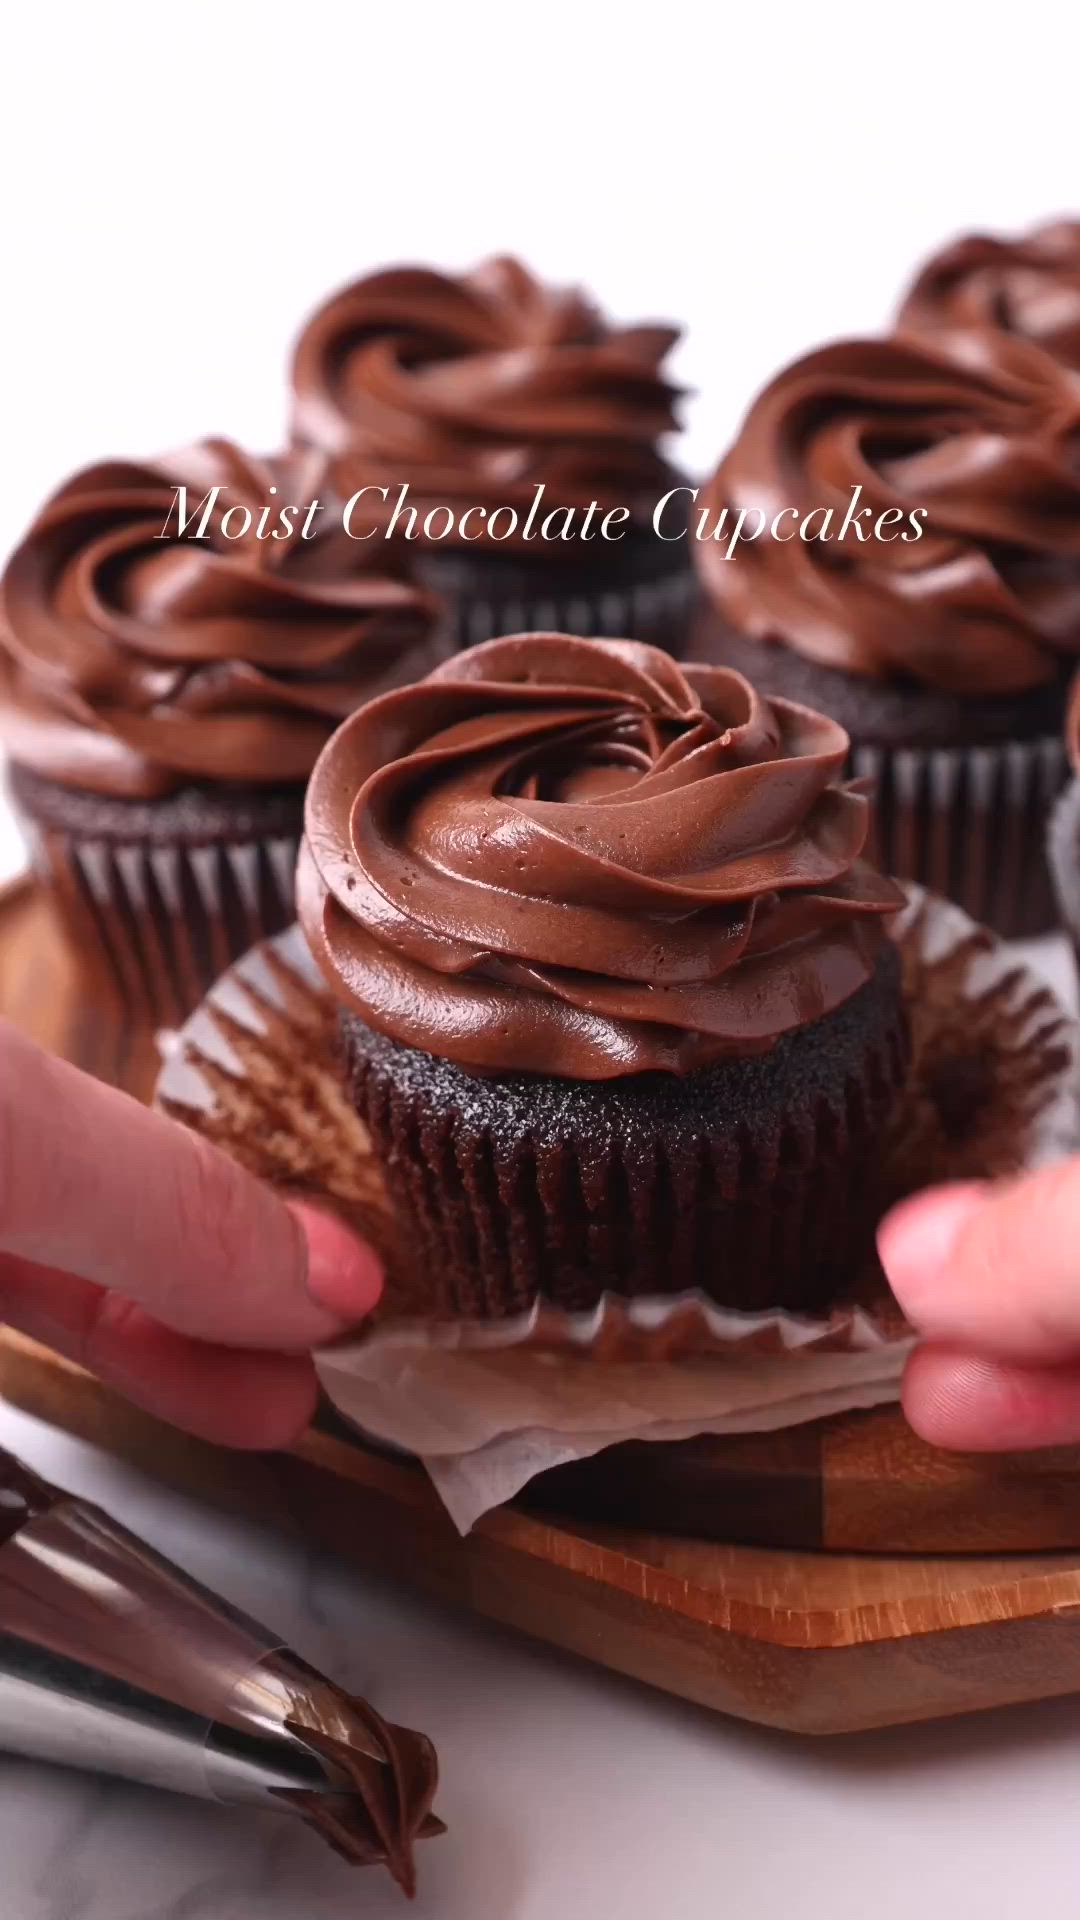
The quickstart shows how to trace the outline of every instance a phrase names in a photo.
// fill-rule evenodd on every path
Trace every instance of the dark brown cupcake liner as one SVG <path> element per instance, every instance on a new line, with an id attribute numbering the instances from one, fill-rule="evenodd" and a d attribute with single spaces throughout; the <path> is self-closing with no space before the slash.
<path id="1" fill-rule="evenodd" d="M 280 932 L 294 920 L 294 881 L 299 838 L 284 836 L 234 843 L 219 841 L 203 846 L 158 846 L 81 838 L 23 818 L 34 868 L 49 886 L 81 966 L 99 990 L 116 998 L 129 1019 L 157 1027 L 176 1027 L 203 998 L 220 974 L 259 940 Z"/>
<path id="2" fill-rule="evenodd" d="M 956 902 L 971 917 L 1004 938 L 1030 938 L 1056 929 L 1060 919 L 1046 852 L 1047 815 L 1068 777 L 1065 745 L 1057 736 L 1002 745 L 899 749 L 873 745 L 855 746 L 849 762 L 852 775 L 870 781 L 875 799 L 873 856 L 885 870 Z"/>
<path id="3" fill-rule="evenodd" d="M 564 632 L 585 637 L 638 639 L 677 653 L 698 594 L 695 576 L 689 569 L 674 570 L 652 579 L 598 589 L 558 588 L 558 565 L 553 565 L 543 591 L 496 593 L 468 587 L 449 594 L 448 624 L 458 651 L 506 634 L 536 631 Z M 432 568 L 431 584 L 439 590 L 439 574 Z"/>
<path id="4" fill-rule="evenodd" d="M 431 1278 L 430 1311 L 472 1320 L 524 1313 L 541 1296 L 568 1312 L 589 1311 L 607 1291 L 627 1297 L 700 1287 L 708 1297 L 744 1311 L 813 1311 L 827 1301 L 838 1272 L 857 1272 L 867 1258 L 880 1208 L 880 1144 L 907 1067 L 907 1032 L 894 949 L 887 947 L 877 977 L 834 1014 L 780 1041 L 770 1053 L 687 1076 L 645 1075 L 596 1087 L 533 1076 L 486 1080 L 375 1036 L 356 1019 L 344 1024 L 345 1053 L 355 1102 L 383 1166 L 391 1201 L 408 1226 L 420 1268 Z"/>
<path id="5" fill-rule="evenodd" d="M 339 1048 L 337 1010 L 295 925 L 230 968 L 171 1043 L 158 1088 L 158 1102 L 271 1182 L 320 1194 L 376 1242 L 388 1263 L 390 1281 L 380 1326 L 441 1326 L 448 1339 L 504 1344 L 527 1338 L 583 1350 L 599 1339 L 604 1358 L 621 1356 L 623 1338 L 640 1358 L 729 1346 L 731 1325 L 760 1352 L 789 1344 L 779 1328 L 796 1328 L 798 1345 L 810 1338 L 849 1344 L 851 1326 L 895 1324 L 877 1265 L 847 1290 L 838 1273 L 827 1312 L 819 1316 L 733 1314 L 710 1303 L 696 1274 L 693 1292 L 674 1295 L 655 1282 L 649 1293 L 622 1297 L 610 1292 L 592 1312 L 571 1314 L 544 1302 L 513 1321 L 471 1322 L 424 1312 L 432 1288 L 409 1222 L 401 1223 L 388 1198 L 384 1172 L 349 1094 Z M 935 1181 L 1000 1177 L 1071 1151 L 1077 1135 L 1077 1029 L 1049 987 L 958 908 L 909 888 L 909 904 L 893 924 L 913 1045 L 910 1066 L 894 1122 L 879 1145 L 884 1174 L 881 1206 Z"/>

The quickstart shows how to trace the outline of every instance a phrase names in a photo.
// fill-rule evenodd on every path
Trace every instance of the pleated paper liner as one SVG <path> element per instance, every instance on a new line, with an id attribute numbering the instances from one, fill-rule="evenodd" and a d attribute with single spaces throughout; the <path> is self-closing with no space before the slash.
<path id="1" fill-rule="evenodd" d="M 447 596 L 454 642 L 460 650 L 502 635 L 533 631 L 563 632 L 581 636 L 640 640 L 678 654 L 698 592 L 695 576 L 689 568 L 601 589 L 559 588 L 557 563 L 543 570 L 544 587 L 536 591 L 483 591 L 481 575 L 475 586 L 454 587 L 435 559 L 425 576 L 435 590 Z"/>
<path id="2" fill-rule="evenodd" d="M 867 745 L 854 747 L 850 763 L 854 776 L 870 780 L 875 806 L 875 857 L 883 868 L 958 903 L 975 921 L 989 925 L 1003 938 L 1030 938 L 1055 928 L 1059 919 L 1045 848 L 1046 817 L 1068 776 L 1063 739 L 1049 737 L 994 746 L 894 749 Z"/>
<path id="3" fill-rule="evenodd" d="M 1080 968 L 1080 773 L 1070 780 L 1051 813 L 1047 833 L 1047 848 L 1057 904 L 1062 924 L 1072 941 L 1077 963 Z"/>
<path id="4" fill-rule="evenodd" d="M 1075 1131 L 1076 1029 L 1050 988 L 958 909 L 909 888 L 909 904 L 892 925 L 901 956 L 913 1042 L 911 1075 L 886 1148 L 888 1201 L 938 1181 L 1004 1175 L 1067 1151 Z M 399 1233 L 367 1135 L 344 1089 L 339 1061 L 335 1009 L 296 927 L 258 946 L 227 973 L 173 1041 L 158 1087 L 159 1102 L 261 1176 L 281 1185 L 322 1195 L 374 1241 L 387 1263 L 390 1280 L 376 1330 L 414 1320 L 430 1286 L 410 1269 L 407 1236 Z M 879 1271 L 840 1286 L 835 1308 L 823 1319 L 728 1312 L 701 1294 L 623 1298 L 609 1293 L 590 1313 L 566 1313 L 540 1300 L 527 1315 L 496 1323 L 445 1321 L 438 1337 L 443 1344 L 516 1345 L 617 1359 L 666 1359 L 678 1354 L 865 1349 L 900 1331 Z"/>
<path id="5" fill-rule="evenodd" d="M 33 865 L 50 889 L 81 960 L 132 1019 L 157 1027 L 173 1028 L 195 1008 L 223 971 L 262 938 L 287 928 L 294 917 L 293 896 L 299 837 L 290 834 L 234 843 L 223 840 L 203 846 L 124 844 L 69 834 L 26 821 Z"/>
<path id="6" fill-rule="evenodd" d="M 390 1277 L 382 1309 L 361 1335 L 318 1355 L 321 1380 L 337 1411 L 369 1437 L 419 1456 L 461 1531 L 544 1471 L 629 1440 L 670 1441 L 702 1434 L 773 1429 L 895 1399 L 910 1339 L 877 1269 L 839 1278 L 833 1311 L 815 1320 L 777 1311 L 746 1315 L 724 1310 L 701 1292 L 623 1298 L 610 1291 L 590 1313 L 567 1313 L 542 1300 L 516 1318 L 490 1322 L 432 1318 L 429 1280 L 410 1267 L 407 1222 L 400 1232 L 363 1127 L 343 1087 L 334 1009 L 296 929 L 258 947 L 227 974 L 175 1041 L 159 1087 L 159 1102 L 264 1177 L 331 1202 L 380 1248 Z M 957 908 L 914 891 L 894 923 L 913 1034 L 912 1069 L 896 1122 L 884 1146 L 889 1201 L 934 1181 L 1006 1174 L 1066 1151 L 1075 1136 L 1076 1030 L 1050 989 Z"/>

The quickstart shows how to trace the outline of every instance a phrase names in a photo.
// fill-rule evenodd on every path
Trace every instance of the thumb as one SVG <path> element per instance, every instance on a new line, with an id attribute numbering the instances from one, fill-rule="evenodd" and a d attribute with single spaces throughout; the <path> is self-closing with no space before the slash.
<path id="1" fill-rule="evenodd" d="M 907 1317 L 925 1341 L 1038 1367 L 1055 1366 L 1080 1358 L 1080 1157 L 1056 1166 L 998 1184 L 963 1184 L 932 1189 L 901 1204 L 888 1215 L 879 1230 L 879 1253 L 887 1276 Z"/>

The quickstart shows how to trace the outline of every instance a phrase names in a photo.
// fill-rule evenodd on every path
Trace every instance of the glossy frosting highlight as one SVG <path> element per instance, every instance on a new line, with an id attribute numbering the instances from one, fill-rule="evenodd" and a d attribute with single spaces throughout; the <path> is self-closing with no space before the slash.
<path id="1" fill-rule="evenodd" d="M 762 700 L 739 674 L 713 667 L 684 667 L 642 644 L 533 634 L 496 640 L 455 658 L 419 684 L 384 697 L 352 716 L 323 751 L 309 787 L 299 882 L 299 912 L 310 946 L 339 998 L 390 1038 L 484 1072 L 528 1071 L 599 1080 L 652 1069 L 684 1074 L 726 1055 L 767 1050 L 782 1033 L 826 1015 L 868 980 L 898 891 L 859 859 L 868 828 L 867 798 L 841 783 L 848 736 L 833 721 L 787 702 Z"/>
<path id="2" fill-rule="evenodd" d="M 0 589 L 0 737 L 18 762 L 64 784 L 120 797 L 155 798 L 200 780 L 266 784 L 305 780 L 333 726 L 365 699 L 434 663 L 437 603 L 410 583 L 374 570 L 371 552 L 347 539 L 334 506 L 313 522 L 314 538 L 225 539 L 219 514 L 232 504 L 263 505 L 326 499 L 324 462 L 310 452 L 257 459 L 223 440 L 208 440 L 167 459 L 146 463 L 108 461 L 78 472 L 46 503 L 6 566 Z M 159 538 L 181 483 L 192 506 L 216 483 L 224 488 L 206 538 Z M 380 543 L 378 566 L 390 565 Z"/>
<path id="3" fill-rule="evenodd" d="M 937 333 L 944 329 L 986 329 L 1016 336 L 1035 343 L 1072 368 L 1080 370 L 1080 220 L 1059 220 L 1013 238 L 972 233 L 951 243 L 934 255 L 919 272 L 901 303 L 897 325 L 913 333 Z"/>
<path id="4" fill-rule="evenodd" d="M 781 371 L 754 402 L 733 445 L 699 500 L 714 521 L 721 509 L 762 508 L 770 518 L 783 508 L 832 509 L 834 537 L 857 486 L 865 531 L 889 510 L 926 510 L 921 538 L 903 540 L 900 519 L 886 523 L 886 539 L 808 540 L 763 536 L 725 561 L 723 542 L 695 541 L 696 558 L 710 596 L 733 626 L 756 638 L 780 640 L 823 664 L 866 675 L 906 679 L 952 694 L 1009 694 L 1049 682 L 1080 654 L 1080 379 L 1027 342 L 983 334 L 955 334 L 947 345 L 899 338 L 833 343 Z"/>
<path id="5" fill-rule="evenodd" d="M 417 502 L 525 506 L 539 482 L 546 484 L 549 505 L 627 506 L 645 513 L 676 477 L 657 443 L 678 424 L 673 408 L 678 394 L 660 368 L 678 333 L 665 325 L 615 326 L 579 290 L 548 287 L 516 260 L 501 256 L 459 277 L 425 268 L 404 266 L 373 273 L 338 292 L 314 314 L 301 335 L 293 362 L 294 435 L 336 457 L 335 478 L 345 497 L 365 483 L 396 489 L 407 481 Z"/>

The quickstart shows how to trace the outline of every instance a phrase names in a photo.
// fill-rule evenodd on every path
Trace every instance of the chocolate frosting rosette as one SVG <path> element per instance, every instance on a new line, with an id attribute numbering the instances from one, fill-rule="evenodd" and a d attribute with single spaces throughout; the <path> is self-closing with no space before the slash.
<path id="1" fill-rule="evenodd" d="M 1080 656 L 1080 378 L 1023 339 L 953 334 L 947 346 L 902 338 L 834 343 L 792 364 L 762 391 L 699 503 L 715 527 L 724 511 L 759 509 L 767 530 L 726 559 L 723 540 L 694 542 L 710 606 L 700 619 L 690 651 L 752 672 L 763 687 L 813 702 L 839 719 L 852 736 L 854 769 L 875 779 L 880 854 L 889 870 L 933 886 L 1006 935 L 1042 931 L 1055 919 L 1041 847 L 1045 811 L 1065 776 L 1060 734 L 1067 680 Z"/>
<path id="2" fill-rule="evenodd" d="M 862 1257 L 873 1221 L 875 1157 L 906 1061 L 896 959 L 884 926 L 902 896 L 861 858 L 869 811 L 865 796 L 842 783 L 847 738 L 837 724 L 784 700 L 764 699 L 736 672 L 676 664 L 644 645 L 532 633 L 489 643 L 355 713 L 322 752 L 309 789 L 298 898 L 305 936 L 339 1003 L 354 1096 L 441 1307 L 468 1315 L 508 1315 L 543 1295 L 569 1308 L 592 1306 L 605 1290 L 631 1294 L 697 1286 L 704 1272 L 725 1304 L 802 1306 Z"/>
<path id="3" fill-rule="evenodd" d="M 403 485 L 409 494 L 390 538 L 403 539 L 413 509 L 420 571 L 455 601 L 462 645 L 521 627 L 565 624 L 582 633 L 634 632 L 645 638 L 677 638 L 692 590 L 684 541 L 663 542 L 651 528 L 656 503 L 681 481 L 662 445 L 675 428 L 677 391 L 662 367 L 679 334 L 668 325 L 613 325 L 580 290 L 547 286 L 516 259 L 502 257 L 457 276 L 421 267 L 395 267 L 366 276 L 332 296 L 309 320 L 297 345 L 292 369 L 294 435 L 331 455 L 334 478 L 345 500 L 366 487 L 355 518 L 386 534 Z M 609 540 L 598 533 L 604 513 L 623 510 Z M 574 509 L 551 523 L 551 537 L 541 537 L 546 514 Z M 582 515 L 594 501 L 597 509 L 587 532 Z"/>
<path id="4" fill-rule="evenodd" d="M 0 589 L 0 733 L 12 756 L 14 796 L 31 829 L 41 868 L 54 880 L 84 947 L 104 959 L 108 975 L 133 1005 L 168 1019 L 193 1002 L 231 955 L 288 920 L 304 783 L 333 726 L 366 698 L 431 665 L 444 649 L 435 600 L 348 540 L 331 505 L 301 530 L 312 501 L 325 494 L 325 463 L 310 453 L 256 459 L 226 441 L 210 440 L 160 462 L 102 462 L 75 475 L 48 501 L 7 563 Z M 257 537 L 258 517 L 269 509 L 268 529 L 289 502 L 297 509 L 278 536 Z M 228 537 L 229 515 L 249 532 Z M 220 491 L 204 516 L 199 510 L 214 487 Z"/>
<path id="5" fill-rule="evenodd" d="M 1080 220 L 1061 219 L 1014 238 L 973 233 L 953 241 L 932 257 L 920 270 L 902 300 L 896 324 L 907 333 L 938 335 L 959 329 L 1008 334 L 1035 343 L 1070 368 L 1080 371 Z"/>

